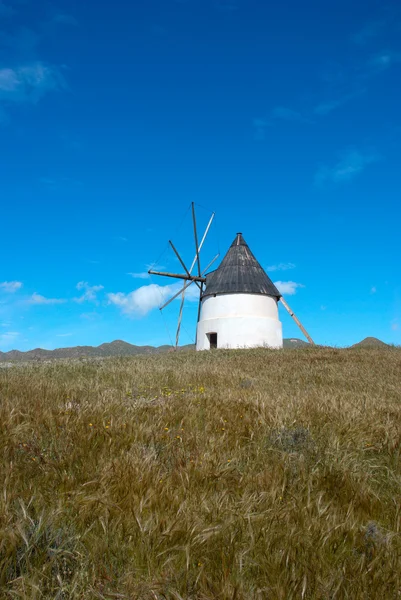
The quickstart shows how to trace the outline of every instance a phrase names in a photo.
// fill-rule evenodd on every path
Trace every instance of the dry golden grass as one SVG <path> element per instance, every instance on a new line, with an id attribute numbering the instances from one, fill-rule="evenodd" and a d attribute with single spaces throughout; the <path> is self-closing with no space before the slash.
<path id="1" fill-rule="evenodd" d="M 399 599 L 401 595 L 401 486 L 400 481 L 401 353 L 398 349 L 342 350 L 316 348 L 280 351 L 259 350 L 182 353 L 100 361 L 57 362 L 0 369 L 1 479 L 4 483 L 0 501 L 0 598 L 8 599 L 217 599 Z"/>

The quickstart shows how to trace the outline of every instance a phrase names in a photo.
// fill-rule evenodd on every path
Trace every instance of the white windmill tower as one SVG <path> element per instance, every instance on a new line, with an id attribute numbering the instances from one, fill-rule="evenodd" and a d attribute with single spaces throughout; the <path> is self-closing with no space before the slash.
<path id="1" fill-rule="evenodd" d="M 218 257 L 218 254 L 202 272 L 199 255 L 214 217 L 213 213 L 199 245 L 196 225 L 195 208 L 192 202 L 192 212 L 196 254 L 191 266 L 188 270 L 173 243 L 169 242 L 184 269 L 185 275 L 149 270 L 150 274 L 165 276 L 185 280 L 183 288 L 162 306 L 161 310 L 181 294 L 181 303 L 176 338 L 176 347 L 178 343 L 186 288 L 195 283 L 200 290 L 196 345 L 196 350 L 205 350 L 217 348 L 245 348 L 260 347 L 283 348 L 282 326 L 278 312 L 278 301 L 282 303 L 310 343 L 314 342 L 256 259 L 244 239 L 241 233 L 237 233 L 235 238 L 219 267 L 215 271 L 207 272 Z M 192 270 L 197 265 L 198 275 L 192 275 Z"/>

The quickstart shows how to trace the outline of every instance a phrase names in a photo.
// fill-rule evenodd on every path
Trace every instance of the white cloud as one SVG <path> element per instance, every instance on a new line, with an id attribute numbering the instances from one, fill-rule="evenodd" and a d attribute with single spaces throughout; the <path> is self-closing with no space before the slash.
<path id="1" fill-rule="evenodd" d="M 294 110 L 283 106 L 278 106 L 273 109 L 272 114 L 272 118 L 275 119 L 290 121 L 295 122 L 305 122 L 305 119 L 300 112 Z"/>
<path id="2" fill-rule="evenodd" d="M 375 294 L 377 292 L 377 288 L 374 286 L 373 286 L 370 291 L 371 294 Z"/>
<path id="3" fill-rule="evenodd" d="M 91 321 L 97 319 L 99 316 L 99 314 L 95 312 L 88 312 L 80 314 L 80 318 L 82 318 Z"/>
<path id="4" fill-rule="evenodd" d="M 396 321 L 392 323 L 391 328 L 394 331 L 398 331 L 400 328 L 400 324 Z"/>
<path id="5" fill-rule="evenodd" d="M 22 288 L 23 285 L 22 282 L 16 281 L 7 281 L 0 283 L 0 289 L 8 293 L 14 293 L 18 290 Z"/>
<path id="6" fill-rule="evenodd" d="M 319 103 L 313 110 L 315 114 L 323 117 L 352 100 L 365 93 L 367 89 L 361 88 L 353 92 L 340 96 L 334 99 Z"/>
<path id="7" fill-rule="evenodd" d="M 267 272 L 282 271 L 293 269 L 297 266 L 296 265 L 292 263 L 278 263 L 280 264 L 268 266 L 266 269 Z"/>
<path id="8" fill-rule="evenodd" d="M 314 109 L 314 111 L 317 115 L 324 116 L 328 114 L 345 103 L 347 99 L 336 99 L 318 104 Z"/>
<path id="9" fill-rule="evenodd" d="M 275 281 L 274 284 L 280 292 L 281 294 L 286 295 L 295 295 L 297 291 L 297 289 L 306 287 L 304 285 L 291 281 Z"/>
<path id="10" fill-rule="evenodd" d="M 130 272 L 127 274 L 134 278 L 139 279 L 149 279 L 150 277 L 149 273 L 145 272 L 137 272 L 139 273 L 134 272 Z"/>
<path id="11" fill-rule="evenodd" d="M 57 181 L 48 177 L 40 177 L 39 180 L 40 183 L 48 187 L 49 188 L 56 189 L 57 187 Z"/>
<path id="12" fill-rule="evenodd" d="M 28 103 L 35 104 L 51 91 L 66 89 L 66 83 L 59 69 L 53 66 L 46 65 L 42 62 L 38 61 L 28 64 L 24 64 L 14 68 L 7 67 L 0 69 L 0 102 L 4 105 L 12 103 Z"/>
<path id="13" fill-rule="evenodd" d="M 382 19 L 383 20 L 378 20 L 367 23 L 357 32 L 351 36 L 351 39 L 355 44 L 362 45 L 364 44 L 373 38 L 378 36 L 382 31 L 386 24 L 386 20 Z"/>
<path id="14" fill-rule="evenodd" d="M 29 297 L 28 303 L 34 305 L 52 305 L 65 303 L 66 301 L 65 299 L 47 298 L 43 296 L 38 294 L 35 291 L 30 298 Z"/>
<path id="15" fill-rule="evenodd" d="M 264 140 L 266 136 L 266 129 L 272 126 L 275 121 L 280 120 L 292 122 L 307 123 L 312 123 L 312 121 L 304 116 L 298 111 L 282 106 L 276 106 L 271 112 L 270 117 L 261 117 L 253 119 L 254 137 L 255 140 Z"/>
<path id="16" fill-rule="evenodd" d="M 401 62 L 401 53 L 397 52 L 388 51 L 384 51 L 377 54 L 371 58 L 368 64 L 372 69 L 380 71 L 385 70 L 396 64 Z"/>
<path id="17" fill-rule="evenodd" d="M 68 337 L 74 335 L 71 333 L 65 333 L 61 334 L 57 334 L 57 337 Z"/>
<path id="18" fill-rule="evenodd" d="M 97 302 L 97 293 L 105 288 L 103 285 L 98 285 L 90 286 L 88 282 L 82 281 L 75 286 L 79 290 L 84 290 L 84 294 L 78 298 L 74 298 L 74 301 L 78 303 L 82 303 L 86 301 Z"/>
<path id="19" fill-rule="evenodd" d="M 179 282 L 174 284 L 163 286 L 152 284 L 141 287 L 127 294 L 121 293 L 112 293 L 108 294 L 109 303 L 119 307 L 124 314 L 135 316 L 144 316 L 152 310 L 157 308 L 175 294 L 183 287 L 183 283 Z M 190 301 L 199 301 L 199 290 L 195 284 L 192 284 L 186 291 L 185 297 Z"/>
<path id="20" fill-rule="evenodd" d="M 0 346 L 4 347 L 8 347 L 11 344 L 13 344 L 20 334 L 19 332 L 9 331 L 2 334 L 0 334 Z"/>
<path id="21" fill-rule="evenodd" d="M 378 161 L 380 158 L 376 153 L 364 154 L 356 150 L 348 150 L 342 154 L 341 159 L 332 167 L 323 166 L 319 168 L 315 175 L 315 185 L 320 186 L 330 183 L 338 184 L 348 182 L 358 175 L 361 174 L 368 165 Z"/>

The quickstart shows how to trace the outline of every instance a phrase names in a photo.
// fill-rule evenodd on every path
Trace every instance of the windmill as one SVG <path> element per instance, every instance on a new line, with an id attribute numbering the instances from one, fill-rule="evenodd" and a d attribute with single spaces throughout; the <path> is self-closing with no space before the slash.
<path id="1" fill-rule="evenodd" d="M 235 238 L 218 268 L 212 271 L 208 271 L 220 255 L 215 256 L 205 269 L 201 269 L 200 253 L 214 218 L 214 212 L 199 243 L 198 238 L 195 205 L 191 203 L 195 250 L 195 258 L 188 269 L 171 240 L 168 242 L 186 273 L 182 274 L 149 270 L 149 274 L 173 278 L 185 281 L 182 288 L 160 307 L 160 311 L 167 307 L 172 301 L 181 295 L 181 300 L 176 335 L 176 348 L 178 345 L 186 290 L 194 283 L 199 289 L 199 302 L 196 344 L 196 350 L 219 348 L 253 347 L 266 346 L 280 349 L 283 345 L 282 327 L 278 313 L 278 301 L 282 304 L 294 320 L 310 343 L 314 344 L 312 339 L 281 294 L 255 258 L 241 233 L 237 233 Z M 196 266 L 196 275 L 192 273 Z"/>

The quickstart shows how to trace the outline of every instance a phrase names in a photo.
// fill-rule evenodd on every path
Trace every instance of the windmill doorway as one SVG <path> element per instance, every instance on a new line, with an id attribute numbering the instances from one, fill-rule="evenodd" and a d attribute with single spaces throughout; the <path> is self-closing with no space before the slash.
<path id="1" fill-rule="evenodd" d="M 209 340 L 210 348 L 211 349 L 217 349 L 217 333 L 213 332 L 215 333 L 208 333 L 207 336 Z"/>

